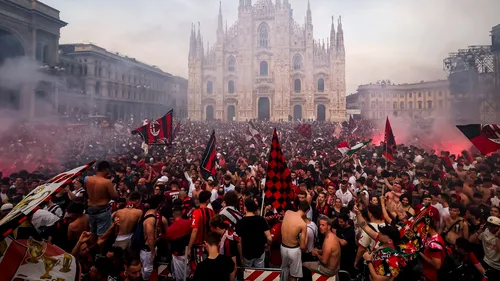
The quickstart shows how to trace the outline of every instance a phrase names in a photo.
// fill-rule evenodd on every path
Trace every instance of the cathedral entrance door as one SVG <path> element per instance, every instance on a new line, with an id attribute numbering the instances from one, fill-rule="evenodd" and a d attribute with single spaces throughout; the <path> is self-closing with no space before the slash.
<path id="1" fill-rule="evenodd" d="M 302 106 L 300 105 L 295 105 L 294 104 L 293 113 L 294 120 L 301 120 L 302 118 Z"/>
<path id="2" fill-rule="evenodd" d="M 320 121 L 325 121 L 326 119 L 326 110 L 325 105 L 321 104 L 320 103 L 317 107 L 317 120 Z"/>
<path id="3" fill-rule="evenodd" d="M 234 121 L 235 119 L 235 106 L 233 105 L 229 105 L 227 108 L 227 120 L 230 121 Z"/>
<path id="4" fill-rule="evenodd" d="M 206 121 L 210 121 L 214 120 L 214 109 L 212 105 L 208 105 L 206 108 Z"/>
<path id="5" fill-rule="evenodd" d="M 258 101 L 258 119 L 261 120 L 270 120 L 270 102 L 268 97 L 260 97 Z"/>

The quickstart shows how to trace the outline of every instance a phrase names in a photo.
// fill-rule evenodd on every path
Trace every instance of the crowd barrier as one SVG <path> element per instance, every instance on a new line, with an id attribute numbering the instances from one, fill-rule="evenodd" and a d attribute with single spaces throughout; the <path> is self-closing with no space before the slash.
<path id="1" fill-rule="evenodd" d="M 244 281 L 280 281 L 280 269 L 269 269 L 265 268 L 263 269 L 244 269 Z M 312 281 L 340 281 L 335 277 L 326 277 L 316 273 L 312 273 Z M 168 265 L 160 265 L 158 269 L 158 276 L 164 278 L 168 276 L 169 270 Z"/>

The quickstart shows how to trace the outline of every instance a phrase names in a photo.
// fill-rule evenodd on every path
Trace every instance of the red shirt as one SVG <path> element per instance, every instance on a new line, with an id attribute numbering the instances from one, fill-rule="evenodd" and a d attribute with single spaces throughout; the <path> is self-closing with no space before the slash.
<path id="1" fill-rule="evenodd" d="M 191 234 L 191 227 L 192 221 L 187 219 L 182 219 L 182 218 L 173 222 L 167 229 L 166 239 L 169 240 L 175 240 L 187 235 Z"/>
<path id="2" fill-rule="evenodd" d="M 444 240 L 442 238 L 438 233 L 425 241 L 423 254 L 429 259 L 436 258 L 441 259 L 441 265 L 444 261 L 445 257 L 447 253 L 445 248 L 443 248 L 445 244 Z M 423 269 L 422 273 L 428 280 L 433 281 L 438 281 L 438 270 L 436 269 L 430 264 L 424 261 L 423 262 Z"/>
<path id="3" fill-rule="evenodd" d="M 199 208 L 194 210 L 192 216 L 192 221 L 191 228 L 196 229 L 198 229 L 197 235 L 194 244 L 200 244 L 204 242 L 202 241 L 205 241 L 207 235 L 210 230 L 210 221 L 213 216 L 215 216 L 215 212 L 211 209 L 209 209 L 206 207 L 201 207 Z"/>

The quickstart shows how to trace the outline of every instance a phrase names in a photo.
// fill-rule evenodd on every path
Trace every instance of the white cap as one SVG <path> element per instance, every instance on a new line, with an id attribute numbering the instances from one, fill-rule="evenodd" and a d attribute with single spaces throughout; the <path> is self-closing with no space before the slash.
<path id="1" fill-rule="evenodd" d="M 489 218 L 488 216 L 487 223 L 500 227 L 500 218 L 494 216 L 490 216 Z M 3 209 L 3 206 L 2 207 Z"/>
<path id="2" fill-rule="evenodd" d="M 9 203 L 5 203 L 7 204 L 3 204 L 0 209 L 0 211 L 5 211 L 13 209 L 13 204 Z"/>
<path id="3" fill-rule="evenodd" d="M 208 177 L 207 181 L 214 181 L 213 177 L 211 176 L 209 177 Z"/>
<path id="4" fill-rule="evenodd" d="M 163 176 L 157 180 L 159 181 L 157 182 L 163 182 L 164 183 L 168 182 L 168 177 L 167 176 Z"/>

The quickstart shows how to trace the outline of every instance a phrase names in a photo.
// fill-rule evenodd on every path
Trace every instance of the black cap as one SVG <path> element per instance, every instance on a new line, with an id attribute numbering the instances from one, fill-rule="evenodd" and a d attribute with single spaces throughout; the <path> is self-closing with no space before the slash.
<path id="1" fill-rule="evenodd" d="M 388 226 L 381 227 L 383 226 L 379 226 L 379 233 L 383 234 L 387 236 L 392 240 L 394 245 L 398 245 L 401 238 L 400 232 L 396 226 L 388 225 Z"/>

